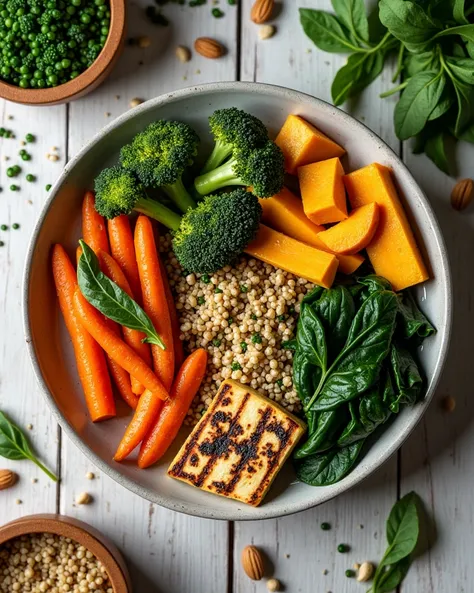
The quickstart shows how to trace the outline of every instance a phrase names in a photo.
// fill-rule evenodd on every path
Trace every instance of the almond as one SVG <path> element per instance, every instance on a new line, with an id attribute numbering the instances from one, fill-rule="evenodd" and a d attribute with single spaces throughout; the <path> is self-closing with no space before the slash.
<path id="1" fill-rule="evenodd" d="M 259 24 L 264 23 L 270 19 L 273 11 L 274 5 L 274 0 L 256 0 L 251 10 L 251 19 L 254 23 Z"/>
<path id="2" fill-rule="evenodd" d="M 264 574 L 264 565 L 262 555 L 260 551 L 254 546 L 246 546 L 242 551 L 241 560 L 242 566 L 245 572 L 250 579 L 258 581 L 261 580 Z"/>
<path id="3" fill-rule="evenodd" d="M 216 59 L 221 57 L 225 54 L 225 49 L 223 45 L 219 42 L 214 39 L 206 37 L 201 37 L 195 40 L 194 46 L 195 50 L 201 55 L 206 58 L 211 59 Z"/>
<path id="4" fill-rule="evenodd" d="M 451 203 L 453 208 L 458 211 L 461 211 L 468 207 L 472 199 L 473 195 L 474 183 L 472 179 L 464 179 L 457 182 L 453 189 L 451 193 Z"/>
<path id="5" fill-rule="evenodd" d="M 9 488 L 15 484 L 18 478 L 17 474 L 12 471 L 7 469 L 2 469 L 4 470 L 0 470 L 0 490 L 3 490 Z"/>

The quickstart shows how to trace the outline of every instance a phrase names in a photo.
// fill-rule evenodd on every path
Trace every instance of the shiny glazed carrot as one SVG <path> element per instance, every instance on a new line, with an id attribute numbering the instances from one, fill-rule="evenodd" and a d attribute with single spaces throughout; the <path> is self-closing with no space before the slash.
<path id="1" fill-rule="evenodd" d="M 151 347 L 154 364 L 154 370 L 166 389 L 170 390 L 174 377 L 174 358 L 173 337 L 169 309 L 166 296 L 159 258 L 156 246 L 152 224 L 147 217 L 142 215 L 138 217 L 135 229 L 134 241 L 143 299 L 143 307 L 163 341 L 165 345 L 165 350 L 153 345 Z"/>
<path id="2" fill-rule="evenodd" d="M 95 200 L 93 192 L 87 191 L 83 200 L 82 215 L 82 233 L 84 241 L 90 246 L 93 251 L 97 253 L 99 249 L 109 252 L 109 245 L 105 220 L 95 209 Z"/>
<path id="3" fill-rule="evenodd" d="M 138 269 L 135 252 L 133 236 L 128 217 L 124 214 L 107 221 L 111 253 L 125 275 L 127 279 L 135 299 L 140 305 L 142 302 L 142 294 Z"/>
<path id="4" fill-rule="evenodd" d="M 74 294 L 77 287 L 76 272 L 62 245 L 54 245 L 52 259 L 53 274 L 60 307 L 73 345 L 79 377 L 82 385 L 88 410 L 93 422 L 104 420 L 115 416 L 116 412 L 111 383 L 104 354 L 100 346 L 83 327 L 73 307 Z"/>
<path id="5" fill-rule="evenodd" d="M 169 311 L 173 337 L 173 342 L 175 361 L 175 373 L 178 372 L 184 360 L 184 350 L 182 341 L 179 336 L 181 332 L 179 319 L 176 308 L 174 299 L 169 282 L 165 266 L 160 257 L 159 259 L 160 265 L 168 308 Z"/>
<path id="6" fill-rule="evenodd" d="M 133 299 L 136 298 L 124 273 L 118 264 L 112 256 L 99 249 L 98 258 L 102 272 L 114 282 Z M 123 326 L 122 329 L 124 337 L 124 341 L 133 348 L 136 353 L 145 361 L 147 365 L 151 367 L 152 363 L 152 359 L 150 345 L 141 341 L 146 337 L 144 333 Z M 132 392 L 137 395 L 141 395 L 146 388 L 132 377 L 131 382 Z"/>
<path id="7" fill-rule="evenodd" d="M 82 325 L 92 336 L 112 359 L 139 381 L 157 397 L 163 400 L 168 399 L 168 393 L 161 382 L 146 363 L 135 352 L 135 351 L 118 336 L 114 332 L 109 326 L 102 314 L 98 311 L 84 298 L 79 289 L 76 289 L 73 300 L 74 309 Z"/>
<path id="8" fill-rule="evenodd" d="M 155 463 L 164 455 L 176 437 L 192 402 L 201 384 L 205 374 L 207 362 L 207 352 L 203 349 L 197 349 L 184 362 L 177 375 L 170 393 L 170 398 L 164 403 L 155 425 L 142 442 L 138 459 L 139 468 L 146 468 Z"/>
<path id="9" fill-rule="evenodd" d="M 164 403 L 147 389 L 140 397 L 136 411 L 124 435 L 114 456 L 114 461 L 121 461 L 127 457 L 142 441 L 152 428 Z"/>

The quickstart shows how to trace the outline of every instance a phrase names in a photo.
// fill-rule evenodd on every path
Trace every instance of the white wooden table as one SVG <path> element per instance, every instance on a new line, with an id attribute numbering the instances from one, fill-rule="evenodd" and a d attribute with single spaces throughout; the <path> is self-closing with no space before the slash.
<path id="1" fill-rule="evenodd" d="M 453 181 L 441 173 L 423 156 L 415 156 L 395 138 L 392 125 L 393 99 L 379 100 L 378 93 L 390 86 L 391 73 L 386 71 L 356 103 L 345 107 L 374 130 L 401 155 L 430 198 L 440 220 L 449 249 L 455 286 L 455 330 L 449 360 L 436 399 L 405 447 L 369 480 L 336 500 L 300 515 L 265 522 L 229 524 L 187 517 L 149 504 L 97 472 L 95 481 L 87 481 L 85 474 L 95 468 L 60 432 L 36 385 L 24 343 L 20 306 L 20 295 L 24 257 L 30 232 L 46 196 L 45 185 L 54 181 L 64 165 L 102 126 L 128 109 L 131 98 L 150 99 L 160 94 L 197 83 L 234 80 L 259 81 L 291 87 L 330 101 L 330 83 L 344 58 L 316 50 L 302 33 L 296 6 L 329 8 L 329 0 L 286 0 L 278 5 L 275 38 L 261 42 L 249 17 L 252 0 L 241 0 L 238 8 L 220 0 L 225 17 L 217 20 L 210 15 L 212 4 L 194 8 L 174 6 L 165 7 L 173 25 L 165 29 L 148 24 L 143 14 L 143 5 L 131 3 L 129 36 L 150 35 L 153 44 L 147 50 L 128 46 L 110 79 L 91 95 L 65 106 L 34 108 L 0 102 L 0 125 L 13 130 L 17 139 L 0 139 L 1 158 L 12 157 L 0 165 L 0 224 L 21 223 L 21 229 L 0 233 L 5 245 L 0 250 L 0 407 L 24 427 L 32 423 L 31 439 L 44 460 L 62 476 L 58 487 L 31 464 L 0 459 L 0 467 L 13 467 L 22 478 L 15 488 L 0 493 L 0 525 L 19 516 L 41 512 L 59 512 L 86 520 L 113 538 L 125 553 L 137 593 L 247 593 L 266 590 L 263 582 L 253 583 L 240 570 L 240 550 L 251 542 L 265 549 L 274 566 L 274 572 L 289 593 L 346 593 L 366 590 L 343 573 L 355 562 L 380 559 L 385 544 L 384 523 L 389 510 L 399 495 L 413 488 L 421 495 L 437 522 L 437 536 L 430 550 L 414 564 L 402 588 L 403 593 L 472 593 L 473 585 L 474 506 L 472 500 L 474 461 L 474 400 L 471 378 L 473 369 L 474 289 L 474 207 L 461 214 L 451 209 L 449 195 Z M 20 179 L 21 192 L 11 192 L 5 166 L 18 161 L 19 141 L 28 131 L 38 136 L 31 148 L 34 158 L 25 169 L 38 175 L 36 184 Z M 195 54 L 190 62 L 182 65 L 173 55 L 178 44 L 191 47 L 196 36 L 212 36 L 224 42 L 229 51 L 224 58 L 212 61 Z M 459 177 L 473 176 L 474 146 L 458 147 Z M 442 413 L 438 402 L 449 393 L 458 403 L 453 414 Z M 75 496 L 84 490 L 94 495 L 92 505 L 74 506 Z M 352 552 L 343 556 L 335 551 L 339 542 L 350 543 Z M 61 159 L 52 163 L 45 156 L 56 145 Z M 332 530 L 324 533 L 319 527 L 322 520 L 332 523 Z"/>

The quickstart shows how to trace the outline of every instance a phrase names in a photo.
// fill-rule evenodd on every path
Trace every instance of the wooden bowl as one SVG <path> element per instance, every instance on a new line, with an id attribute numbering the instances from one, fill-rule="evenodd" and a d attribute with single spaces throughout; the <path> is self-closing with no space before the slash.
<path id="1" fill-rule="evenodd" d="M 18 537 L 35 533 L 49 533 L 69 538 L 79 543 L 92 553 L 102 563 L 106 570 L 114 593 L 132 593 L 132 587 L 130 577 L 124 560 L 118 548 L 98 531 L 84 522 L 70 517 L 54 514 L 37 514 L 16 519 L 0 528 L 0 545 Z"/>
<path id="2" fill-rule="evenodd" d="M 0 80 L 0 97 L 13 102 L 30 105 L 51 105 L 65 103 L 85 95 L 90 92 L 103 82 L 110 73 L 121 53 L 124 43 L 126 31 L 126 0 L 109 0 L 111 12 L 110 30 L 105 44 L 96 60 L 90 67 L 74 79 L 66 83 L 51 88 L 37 89 L 24 89 L 18 86 L 12 85 Z"/>

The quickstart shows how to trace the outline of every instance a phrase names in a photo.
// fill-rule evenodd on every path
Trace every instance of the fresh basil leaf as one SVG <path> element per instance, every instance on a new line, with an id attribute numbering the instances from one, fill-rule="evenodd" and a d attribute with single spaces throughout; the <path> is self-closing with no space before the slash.
<path id="1" fill-rule="evenodd" d="M 327 52 L 338 53 L 345 53 L 353 51 L 360 51 L 355 40 L 351 34 L 339 21 L 333 14 L 324 11 L 300 8 L 300 20 L 304 31 L 311 41 L 320 49 Z"/>
<path id="2" fill-rule="evenodd" d="M 295 459 L 302 459 L 311 455 L 321 452 L 323 443 L 326 441 L 330 441 L 330 434 L 339 423 L 340 416 L 339 411 L 330 411 L 317 414 L 317 422 L 315 427 L 304 444 L 297 449 L 294 456 Z"/>
<path id="3" fill-rule="evenodd" d="M 394 330 L 398 301 L 395 293 L 387 291 L 383 291 L 374 293 L 365 300 L 353 320 L 345 346 L 328 371 L 320 389 L 312 398 L 310 409 L 320 411 L 334 409 L 343 403 L 352 400 L 371 387 L 378 378 L 382 363 L 388 354 Z"/>
<path id="4" fill-rule="evenodd" d="M 440 170 L 449 175 L 450 171 L 449 161 L 448 160 L 445 149 L 445 135 L 441 129 L 438 133 L 428 138 L 425 144 L 424 150 L 426 154 Z"/>
<path id="5" fill-rule="evenodd" d="M 355 38 L 365 42 L 369 41 L 369 32 L 368 21 L 365 8 L 364 0 L 331 0 L 335 12 L 339 19 L 352 34 Z"/>
<path id="6" fill-rule="evenodd" d="M 325 289 L 323 287 L 319 286 L 315 286 L 310 292 L 305 295 L 302 302 L 308 304 L 312 304 L 318 300 L 321 296 Z"/>
<path id="7" fill-rule="evenodd" d="M 408 339 L 415 337 L 424 339 L 434 334 L 436 330 L 419 308 L 411 292 L 408 290 L 402 293 L 399 302 L 400 319 L 403 330 L 404 337 Z"/>
<path id="8" fill-rule="evenodd" d="M 331 93 L 333 101 L 335 105 L 340 105 L 349 98 L 354 97 L 369 85 L 379 76 L 383 69 L 386 53 L 381 51 L 370 53 L 354 53 L 350 55 L 346 63 L 337 73 L 333 81 L 331 88 Z"/>
<path id="9" fill-rule="evenodd" d="M 465 48 L 468 54 L 471 58 L 474 58 L 474 42 L 470 41 L 469 40 L 466 44 L 465 42 Z"/>
<path id="10" fill-rule="evenodd" d="M 455 21 L 460 24 L 470 24 L 465 14 L 465 0 L 454 0 L 453 7 L 453 16 Z"/>
<path id="11" fill-rule="evenodd" d="M 437 33 L 434 38 L 436 39 L 442 37 L 454 35 L 458 35 L 466 39 L 471 42 L 474 42 L 474 24 L 467 24 L 445 29 Z"/>
<path id="12" fill-rule="evenodd" d="M 386 535 L 389 546 L 383 558 L 382 564 L 385 566 L 392 565 L 409 556 L 414 550 L 418 541 L 419 531 L 419 523 L 418 510 L 419 498 L 416 493 L 410 492 L 397 502 L 392 509 L 388 518 L 386 528 Z"/>
<path id="13" fill-rule="evenodd" d="M 298 349 L 312 365 L 318 366 L 324 373 L 326 370 L 328 357 L 326 340 L 324 328 L 318 316 L 310 305 L 302 303 L 297 329 L 297 335 Z"/>
<path id="14" fill-rule="evenodd" d="M 404 43 L 408 50 L 418 52 L 423 51 L 429 47 L 435 35 L 441 28 L 441 24 L 430 17 L 418 3 L 407 0 L 381 0 L 379 5 L 380 7 L 379 15 L 381 22 L 385 25 L 392 35 Z"/>
<path id="15" fill-rule="evenodd" d="M 454 57 L 450 56 L 445 58 L 445 62 L 446 61 L 450 69 L 457 79 L 469 85 L 474 85 L 474 59 L 470 58 L 466 58 Z"/>
<path id="16" fill-rule="evenodd" d="M 438 103 L 434 109 L 429 116 L 428 121 L 433 121 L 441 117 L 446 114 L 453 105 L 455 101 L 455 97 L 453 93 L 453 87 L 446 85 Z M 431 136 L 436 134 L 428 134 L 427 139 Z M 438 128 L 436 131 L 439 132 Z"/>
<path id="17" fill-rule="evenodd" d="M 314 486 L 322 486 L 334 484 L 344 478 L 351 470 L 355 465 L 361 453 L 364 441 L 360 441 L 341 449 L 334 448 L 324 453 L 308 457 L 296 464 L 296 473 L 299 480 L 307 484 Z"/>
<path id="18" fill-rule="evenodd" d="M 397 344 L 393 343 L 391 347 L 390 359 L 395 391 L 396 391 L 396 399 L 391 403 L 390 408 L 392 412 L 397 413 L 399 412 L 400 405 L 414 405 L 420 397 L 423 385 L 423 381 L 418 366 L 411 353 Z"/>
<path id="19" fill-rule="evenodd" d="M 375 274 L 371 274 L 366 276 L 357 278 L 358 285 L 361 286 L 360 300 L 364 301 L 371 295 L 376 292 L 383 291 L 393 291 L 391 284 L 388 280 L 381 276 Z"/>
<path id="20" fill-rule="evenodd" d="M 369 435 L 373 432 L 382 424 L 386 422 L 391 415 L 391 412 L 388 406 L 384 401 L 384 397 L 389 393 L 392 387 L 389 373 L 386 371 L 385 379 L 378 387 L 371 390 L 361 397 L 359 407 L 359 413 L 360 421 Z"/>
<path id="21" fill-rule="evenodd" d="M 398 562 L 387 567 L 385 569 L 381 574 L 375 593 L 389 593 L 397 588 L 405 578 L 411 565 L 411 559 L 410 556 L 404 558 Z"/>
<path id="22" fill-rule="evenodd" d="M 348 289 L 343 286 L 337 286 L 331 289 L 325 290 L 320 298 L 313 306 L 313 308 L 321 321 L 325 333 L 329 360 L 331 363 L 343 347 L 346 341 L 351 325 L 353 319 L 356 313 L 354 301 Z"/>
<path id="23" fill-rule="evenodd" d="M 55 482 L 59 479 L 41 463 L 35 455 L 25 435 L 18 426 L 8 419 L 6 415 L 0 411 L 0 456 L 12 460 L 22 460 L 27 459 L 33 462 Z"/>
<path id="24" fill-rule="evenodd" d="M 404 61 L 405 69 L 408 78 L 411 78 L 420 72 L 424 72 L 430 70 L 436 71 L 439 70 L 439 59 L 437 53 L 434 51 L 427 51 L 416 54 L 412 53 L 407 55 Z"/>
<path id="25" fill-rule="evenodd" d="M 126 294 L 123 290 L 100 271 L 99 263 L 97 257 L 93 251 L 84 241 L 80 240 L 82 251 L 77 268 L 78 283 L 81 291 L 86 300 L 106 317 L 130 329 L 141 331 L 145 334 L 147 343 L 154 344 L 163 349 L 165 348 L 163 341 L 156 331 L 149 317 L 137 303 Z"/>
<path id="26" fill-rule="evenodd" d="M 474 114 L 474 88 L 455 79 L 454 84 L 455 91 L 456 93 L 458 110 L 455 127 L 455 132 L 456 136 L 460 135 L 472 121 Z"/>
<path id="27" fill-rule="evenodd" d="M 435 108 L 442 94 L 445 84 L 445 77 L 438 72 L 432 71 L 427 72 L 421 72 L 410 78 L 407 86 L 404 90 L 396 106 L 394 115 L 395 129 L 397 135 L 402 141 L 418 134 L 424 127 L 430 115 Z"/>
<path id="28" fill-rule="evenodd" d="M 301 350 L 298 348 L 293 358 L 293 382 L 297 393 L 303 405 L 306 405 L 311 399 L 315 391 L 314 380 L 315 375 L 321 378 L 321 369 L 311 363 Z"/>

